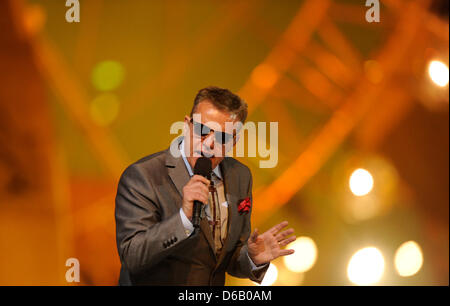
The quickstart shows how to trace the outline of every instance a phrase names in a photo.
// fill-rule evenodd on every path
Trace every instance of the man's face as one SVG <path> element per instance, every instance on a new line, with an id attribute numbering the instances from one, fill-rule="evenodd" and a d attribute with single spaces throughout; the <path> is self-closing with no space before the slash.
<path id="1" fill-rule="evenodd" d="M 207 99 L 197 104 L 196 110 L 192 117 L 185 116 L 185 153 L 192 168 L 200 156 L 205 156 L 211 159 L 213 169 L 224 159 L 225 153 L 231 149 L 236 144 L 232 128 L 233 124 L 238 124 L 238 120 L 234 118 L 232 114 L 218 109 Z M 223 131 L 227 134 L 222 134 Z"/>

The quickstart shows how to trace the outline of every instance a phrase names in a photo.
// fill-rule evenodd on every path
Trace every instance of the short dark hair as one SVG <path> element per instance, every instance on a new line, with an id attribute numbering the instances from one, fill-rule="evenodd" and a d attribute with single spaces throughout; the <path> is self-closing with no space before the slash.
<path id="1" fill-rule="evenodd" d="M 200 90 L 195 97 L 193 106 L 191 112 L 191 118 L 195 111 L 198 104 L 203 101 L 207 100 L 211 102 L 214 106 L 221 110 L 224 110 L 231 113 L 236 115 L 237 119 L 243 123 L 245 123 L 248 111 L 247 103 L 238 96 L 227 89 L 225 89 L 213 86 L 209 86 Z"/>

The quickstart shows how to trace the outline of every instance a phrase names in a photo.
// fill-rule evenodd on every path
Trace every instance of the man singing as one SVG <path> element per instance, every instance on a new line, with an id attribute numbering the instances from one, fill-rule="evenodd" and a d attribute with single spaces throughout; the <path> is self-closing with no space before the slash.
<path id="1" fill-rule="evenodd" d="M 282 222 L 261 235 L 256 229 L 251 235 L 252 179 L 249 168 L 224 154 L 235 146 L 237 139 L 237 130 L 228 128 L 245 122 L 247 115 L 247 104 L 229 90 L 215 87 L 207 87 L 198 92 L 190 115 L 184 118 L 184 136 L 175 140 L 168 149 L 148 156 L 129 166 L 122 175 L 118 186 L 115 212 L 117 245 L 121 263 L 119 285 L 178 285 L 223 286 L 225 282 L 225 272 L 237 277 L 250 279 L 261 283 L 271 260 L 294 253 L 282 247 L 295 240 L 294 229 L 283 230 L 288 222 Z M 211 159 L 212 169 L 211 180 L 193 173 L 196 162 L 202 155 Z M 194 200 L 203 203 L 199 231 L 195 231 L 192 222 Z"/>

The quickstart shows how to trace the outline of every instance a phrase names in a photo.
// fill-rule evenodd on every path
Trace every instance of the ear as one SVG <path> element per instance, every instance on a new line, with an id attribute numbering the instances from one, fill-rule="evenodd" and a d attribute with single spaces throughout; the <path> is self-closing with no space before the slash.
<path id="1" fill-rule="evenodd" d="M 240 136 L 240 134 L 238 134 L 234 137 L 233 142 L 233 148 L 239 140 Z"/>
<path id="2" fill-rule="evenodd" d="M 240 138 L 241 133 L 239 132 L 237 132 L 235 137 L 233 139 L 233 148 L 239 140 Z"/>
<path id="3" fill-rule="evenodd" d="M 191 131 L 190 130 L 189 124 L 190 122 L 191 117 L 190 119 L 190 117 L 186 115 L 184 118 L 184 136 L 187 137 L 191 134 L 187 132 Z"/>
<path id="4" fill-rule="evenodd" d="M 235 136 L 233 138 L 233 148 L 239 140 L 240 139 L 240 135 L 242 130 L 242 123 L 238 121 L 235 121 L 234 125 L 233 129 L 234 128 L 233 134 L 235 134 Z M 237 126 L 236 128 L 236 124 L 238 124 Z"/>

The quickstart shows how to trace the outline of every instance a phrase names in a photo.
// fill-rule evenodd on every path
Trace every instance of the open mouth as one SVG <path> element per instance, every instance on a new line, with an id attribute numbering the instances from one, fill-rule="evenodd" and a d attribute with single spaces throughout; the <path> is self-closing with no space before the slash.
<path id="1" fill-rule="evenodd" d="M 214 157 L 214 154 L 212 153 L 205 152 L 201 151 L 197 151 L 195 152 L 203 157 L 212 158 Z"/>

